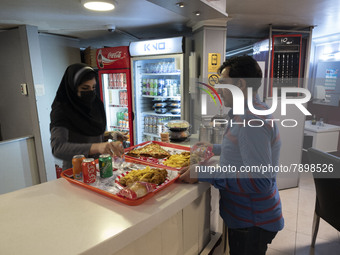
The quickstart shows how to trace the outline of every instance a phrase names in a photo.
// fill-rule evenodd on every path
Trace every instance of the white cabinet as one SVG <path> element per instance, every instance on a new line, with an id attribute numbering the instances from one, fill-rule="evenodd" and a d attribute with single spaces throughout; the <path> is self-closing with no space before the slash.
<path id="1" fill-rule="evenodd" d="M 312 125 L 310 121 L 306 121 L 304 131 L 305 135 L 312 136 L 313 138 L 312 147 L 319 150 L 326 152 L 332 152 L 337 151 L 338 145 L 340 126 L 338 126 L 327 124 L 323 124 L 323 126 L 318 125 L 318 122 L 316 125 Z"/>

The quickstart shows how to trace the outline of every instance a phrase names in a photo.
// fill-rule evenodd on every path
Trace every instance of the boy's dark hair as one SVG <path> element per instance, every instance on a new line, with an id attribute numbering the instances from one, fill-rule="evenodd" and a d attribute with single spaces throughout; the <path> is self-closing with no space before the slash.
<path id="1" fill-rule="evenodd" d="M 222 64 L 218 70 L 218 73 L 221 74 L 221 73 L 226 67 L 230 67 L 229 76 L 230 77 L 234 79 L 238 79 L 242 78 L 246 80 L 247 86 L 248 87 L 252 87 L 256 92 L 261 85 L 262 76 L 262 72 L 261 69 L 255 59 L 254 60 L 251 56 L 243 55 L 245 56 L 233 57 L 229 59 L 228 59 Z"/>

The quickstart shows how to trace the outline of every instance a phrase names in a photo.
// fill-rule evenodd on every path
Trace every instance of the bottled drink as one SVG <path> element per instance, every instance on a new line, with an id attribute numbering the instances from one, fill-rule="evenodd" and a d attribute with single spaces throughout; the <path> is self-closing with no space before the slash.
<path id="1" fill-rule="evenodd" d="M 173 96 L 177 96 L 177 80 L 174 80 L 172 86 L 172 87 L 173 93 L 172 91 Z"/>
<path id="2" fill-rule="evenodd" d="M 171 79 L 167 79 L 166 89 L 167 91 L 167 96 L 171 96 L 170 95 L 171 91 L 170 93 L 171 87 Z"/>
<path id="3" fill-rule="evenodd" d="M 168 91 L 168 95 L 171 97 L 175 96 L 174 95 L 173 90 L 174 92 L 173 87 L 174 87 L 172 83 L 169 85 Z"/>
<path id="4" fill-rule="evenodd" d="M 164 79 L 159 79 L 158 82 L 158 88 L 157 95 L 159 96 L 163 96 L 164 82 L 165 84 Z"/>
<path id="5" fill-rule="evenodd" d="M 161 71 L 161 62 L 159 62 L 156 64 L 156 68 L 155 73 L 160 73 Z"/>

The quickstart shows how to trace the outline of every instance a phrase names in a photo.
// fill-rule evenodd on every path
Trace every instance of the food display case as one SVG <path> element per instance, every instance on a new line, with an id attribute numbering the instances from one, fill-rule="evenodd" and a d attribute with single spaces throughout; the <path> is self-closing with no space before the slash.
<path id="1" fill-rule="evenodd" d="M 131 42 L 130 47 L 132 74 L 133 100 L 135 116 L 134 124 L 135 138 L 135 144 L 153 140 L 160 141 L 160 133 L 165 130 L 165 124 L 171 120 L 183 118 L 183 77 L 184 73 L 183 68 L 183 37 L 172 38 L 146 41 Z"/>
<path id="2" fill-rule="evenodd" d="M 97 63 L 99 71 L 98 72 L 100 87 L 100 93 L 105 109 L 107 121 L 107 126 L 106 131 L 120 131 L 129 137 L 125 147 L 133 146 L 133 120 L 131 83 L 130 79 L 131 75 L 130 68 L 130 58 L 129 51 L 127 46 L 120 47 L 113 47 L 97 49 Z"/>

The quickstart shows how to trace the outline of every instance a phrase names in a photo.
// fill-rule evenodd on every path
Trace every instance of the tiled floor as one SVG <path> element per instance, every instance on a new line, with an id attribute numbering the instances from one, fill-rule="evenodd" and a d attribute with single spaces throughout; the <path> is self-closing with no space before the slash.
<path id="1" fill-rule="evenodd" d="M 300 176 L 300 184 L 298 188 L 296 188 L 281 190 L 280 193 L 285 221 L 285 228 L 279 232 L 268 249 L 267 255 L 340 255 L 340 233 L 327 223 L 321 219 L 318 233 L 315 248 L 311 249 L 311 241 L 312 225 L 314 213 L 315 197 L 315 190 L 312 175 L 307 173 L 305 173 Z"/>

